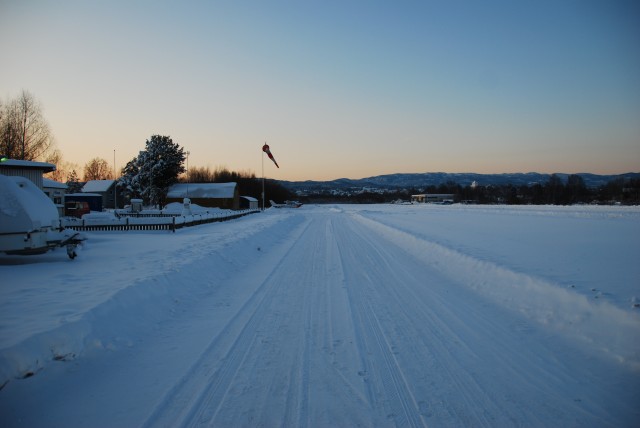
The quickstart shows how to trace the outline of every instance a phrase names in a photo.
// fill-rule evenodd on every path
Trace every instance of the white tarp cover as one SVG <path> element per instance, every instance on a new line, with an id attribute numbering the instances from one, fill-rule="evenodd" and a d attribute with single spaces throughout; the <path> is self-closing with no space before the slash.
<path id="1" fill-rule="evenodd" d="M 17 176 L 10 176 L 0 175 L 0 220 L 0 234 L 9 233 L 19 233 L 50 226 L 59 219 L 57 209 L 51 200 L 34 184 L 26 178 Z"/>

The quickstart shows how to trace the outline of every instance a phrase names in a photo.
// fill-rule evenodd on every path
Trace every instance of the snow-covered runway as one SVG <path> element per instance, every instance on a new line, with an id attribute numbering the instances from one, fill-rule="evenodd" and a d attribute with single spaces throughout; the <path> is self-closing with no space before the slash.
<path id="1" fill-rule="evenodd" d="M 25 265 L 16 258 L 2 258 L 3 296 L 28 312 L 30 301 L 19 297 L 35 279 L 65 277 L 82 297 L 66 302 L 51 298 L 30 304 L 48 306 L 44 319 L 30 319 L 28 330 L 20 331 L 17 308 L 5 306 L 1 322 L 0 366 L 9 381 L 0 392 L 0 421 L 3 426 L 523 426 L 634 426 L 640 417 L 639 318 L 634 296 L 640 297 L 636 261 L 640 253 L 640 209 L 595 209 L 442 207 L 438 206 L 335 206 L 271 210 L 227 223 L 214 224 L 168 234 L 94 233 L 79 258 L 69 264 L 57 253 L 44 255 Z M 594 245 L 590 251 L 582 241 L 588 232 Z M 540 237 L 547 234 L 557 241 L 557 249 Z M 65 320 L 50 325 L 67 308 Z M 91 275 L 91 284 L 81 282 L 82 274 Z M 131 248 L 121 244 L 137 237 Z M 86 288 L 103 287 L 93 295 Z M 599 274 L 609 279 L 596 285 Z M 563 254 L 568 248 L 582 255 Z M 126 268 L 133 259 L 138 269 Z"/>

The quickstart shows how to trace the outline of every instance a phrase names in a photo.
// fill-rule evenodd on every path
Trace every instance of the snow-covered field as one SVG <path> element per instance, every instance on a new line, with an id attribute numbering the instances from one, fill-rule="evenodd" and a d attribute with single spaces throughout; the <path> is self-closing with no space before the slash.
<path id="1" fill-rule="evenodd" d="M 62 249 L 38 256 L 0 256 L 0 427 L 87 426 L 428 426 L 638 426 L 640 419 L 640 207 L 548 207 L 396 205 L 323 205 L 289 209 L 272 209 L 235 220 L 166 232 L 87 232 L 88 239 L 73 262 Z"/>

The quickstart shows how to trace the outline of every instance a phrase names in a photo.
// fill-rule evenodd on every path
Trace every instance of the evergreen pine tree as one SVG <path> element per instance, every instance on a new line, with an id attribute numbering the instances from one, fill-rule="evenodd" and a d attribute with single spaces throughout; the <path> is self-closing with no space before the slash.
<path id="1" fill-rule="evenodd" d="M 118 183 L 119 187 L 123 188 L 129 197 L 140 197 L 147 203 L 163 207 L 169 187 L 178 182 L 178 176 L 186 170 L 183 165 L 185 158 L 184 150 L 168 136 L 153 135 L 146 143 L 146 149 L 140 152 L 137 158 L 130 161 L 123 170 L 123 174 Z"/>
<path id="2" fill-rule="evenodd" d="M 77 174 L 75 170 L 72 170 L 72 171 L 69 175 L 68 179 L 66 183 L 67 187 L 67 191 L 66 192 L 70 194 L 72 193 L 76 193 L 80 192 L 82 188 L 82 184 L 79 182 Z"/>

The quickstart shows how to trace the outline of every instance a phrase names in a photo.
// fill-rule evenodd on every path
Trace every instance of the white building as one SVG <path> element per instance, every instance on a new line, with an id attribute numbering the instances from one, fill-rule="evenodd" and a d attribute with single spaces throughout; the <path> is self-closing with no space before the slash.
<path id="1" fill-rule="evenodd" d="M 189 198 L 193 203 L 203 207 L 216 207 L 235 210 L 239 209 L 239 192 L 237 183 L 231 182 L 229 183 L 180 183 L 172 185 L 168 190 L 166 201 L 167 203 L 176 202 L 182 203 L 184 198 Z"/>
<path id="2" fill-rule="evenodd" d="M 454 194 L 418 194 L 416 195 L 411 195 L 411 201 L 417 203 L 453 203 L 454 199 Z"/>
<path id="3" fill-rule="evenodd" d="M 7 176 L 18 176 L 27 178 L 42 190 L 44 189 L 43 174 L 55 171 L 57 167 L 53 164 L 44 162 L 39 162 L 20 160 L 9 159 L 4 161 L 0 162 L 0 174 Z"/>
<path id="4" fill-rule="evenodd" d="M 101 196 L 102 200 L 101 208 L 115 208 L 116 188 L 116 180 L 92 180 L 85 183 L 81 190 L 82 193 L 93 194 L 97 194 Z M 119 203 L 121 198 L 119 196 L 118 198 Z M 120 206 L 120 203 L 117 205 Z"/>
<path id="5" fill-rule="evenodd" d="M 64 216 L 64 211 L 65 195 L 67 187 L 66 183 L 61 183 L 56 181 L 45 178 L 43 178 L 43 190 L 46 195 L 52 200 L 56 207 L 60 216 Z"/>
<path id="6" fill-rule="evenodd" d="M 243 209 L 259 209 L 258 199 L 248 196 L 240 196 L 240 208 Z"/>

